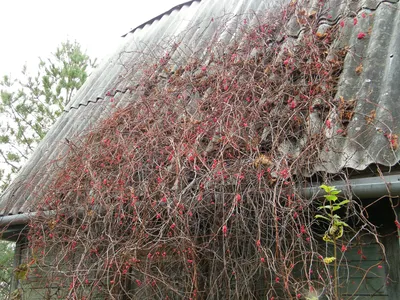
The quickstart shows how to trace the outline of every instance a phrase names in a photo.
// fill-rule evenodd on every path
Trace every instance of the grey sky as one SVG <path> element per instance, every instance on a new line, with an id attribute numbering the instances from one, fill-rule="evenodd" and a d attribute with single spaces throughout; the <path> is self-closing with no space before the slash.
<path id="1" fill-rule="evenodd" d="M 46 58 L 62 42 L 68 39 L 78 41 L 91 57 L 103 58 L 112 53 L 123 40 L 122 35 L 131 29 L 169 9 L 178 4 L 185 2 L 185 0 L 147 0 L 143 1 L 133 0 L 114 0 L 110 1 L 76 0 L 1 0 L 0 5 L 1 16 L 0 21 L 0 36 L 1 40 L 0 53 L 0 76 L 11 73 L 17 76 L 25 63 L 34 69 L 38 62 L 38 57 Z"/>

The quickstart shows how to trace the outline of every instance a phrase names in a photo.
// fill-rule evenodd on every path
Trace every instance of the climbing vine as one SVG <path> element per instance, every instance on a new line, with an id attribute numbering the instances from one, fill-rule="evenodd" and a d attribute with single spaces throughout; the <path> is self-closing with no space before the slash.
<path id="1" fill-rule="evenodd" d="M 215 38 L 199 41 L 200 49 L 182 43 L 179 36 L 163 43 L 162 47 L 156 44 L 144 49 L 139 60 L 124 64 L 128 86 L 123 93 L 112 89 L 105 94 L 105 103 L 113 112 L 74 140 L 67 143 L 68 150 L 61 164 L 54 164 L 55 176 L 51 183 L 41 190 L 40 201 L 33 209 L 39 212 L 30 224 L 29 245 L 33 258 L 29 277 L 42 277 L 50 296 L 72 299 L 92 299 L 98 296 L 120 299 L 305 299 L 311 293 L 322 290 L 329 297 L 338 298 L 338 292 L 322 239 L 337 247 L 336 241 L 355 241 L 356 235 L 341 235 L 346 224 L 334 211 L 345 206 L 348 219 L 365 225 L 362 230 L 375 231 L 355 202 L 335 202 L 336 190 L 326 187 L 328 204 L 320 207 L 325 213 L 318 212 L 315 199 L 303 195 L 301 187 L 323 162 L 320 155 L 329 152 L 330 140 L 346 136 L 347 126 L 354 114 L 355 101 L 336 96 L 338 82 L 348 48 L 337 46 L 333 43 L 341 33 L 341 21 L 321 32 L 318 21 L 322 6 L 309 14 L 299 3 L 292 2 L 281 11 L 256 15 L 226 16 L 210 20 L 215 29 L 215 36 L 230 36 L 223 40 Z M 288 37 L 285 25 L 294 19 L 304 28 L 299 37 Z M 227 24 L 239 24 L 236 36 L 231 36 Z"/>

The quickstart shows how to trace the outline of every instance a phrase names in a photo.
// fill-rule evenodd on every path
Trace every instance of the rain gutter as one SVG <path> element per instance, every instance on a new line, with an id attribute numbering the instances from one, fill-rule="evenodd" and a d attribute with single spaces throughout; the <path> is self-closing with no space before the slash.
<path id="1" fill-rule="evenodd" d="M 10 226 L 17 225 L 26 225 L 32 217 L 36 216 L 38 214 L 34 212 L 29 212 L 31 213 L 24 213 L 12 215 L 1 216 L 0 219 L 0 228 L 4 227 L 6 228 Z M 44 215 L 49 215 L 54 214 L 54 211 L 50 211 L 46 212 L 42 212 L 41 215 L 46 214 Z"/>
<path id="2" fill-rule="evenodd" d="M 386 196 L 400 196 L 400 174 L 395 175 L 389 175 L 382 177 L 371 177 L 351 179 L 344 181 L 335 181 L 330 184 L 340 190 L 342 196 L 347 196 L 351 195 L 359 199 L 369 199 L 378 198 Z M 33 212 L 34 213 L 25 213 L 0 217 L 0 228 L 15 225 L 24 225 L 28 223 L 31 217 L 35 216 L 37 214 Z M 312 184 L 311 186 L 305 187 L 302 190 L 303 196 L 309 198 L 315 198 L 323 196 L 323 191 L 319 186 L 319 184 Z M 53 211 L 50 211 L 45 214 L 53 214 Z"/>
<path id="3" fill-rule="evenodd" d="M 393 175 L 386 175 L 383 177 L 370 177 L 360 178 L 338 181 L 333 181 L 330 185 L 334 186 L 341 191 L 341 195 L 347 197 L 351 195 L 359 199 L 369 199 L 378 198 L 386 196 L 396 196 L 400 195 L 400 174 Z M 302 189 L 303 196 L 307 198 L 311 198 L 320 197 L 324 195 L 324 191 L 320 188 L 319 184 L 310 186 Z"/>

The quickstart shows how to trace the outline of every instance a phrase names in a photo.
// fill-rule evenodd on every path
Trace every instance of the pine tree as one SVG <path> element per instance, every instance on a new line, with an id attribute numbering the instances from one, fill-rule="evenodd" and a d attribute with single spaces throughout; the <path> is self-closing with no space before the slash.
<path id="1" fill-rule="evenodd" d="M 87 54 L 82 50 L 79 43 L 67 41 L 61 44 L 53 54 L 46 60 L 40 59 L 36 75 L 32 77 L 24 65 L 21 76 L 14 80 L 9 76 L 4 76 L 0 81 L 1 100 L 0 105 L 0 191 L 4 190 L 9 184 L 14 174 L 18 172 L 23 164 L 60 114 L 79 88 L 83 85 L 92 69 L 96 67 L 96 60 L 91 60 Z"/>

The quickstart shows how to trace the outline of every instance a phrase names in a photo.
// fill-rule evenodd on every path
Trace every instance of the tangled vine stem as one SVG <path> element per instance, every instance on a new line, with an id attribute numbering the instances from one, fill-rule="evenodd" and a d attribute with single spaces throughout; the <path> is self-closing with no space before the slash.
<path id="1" fill-rule="evenodd" d="M 323 33 L 318 32 L 317 15 L 307 15 L 294 1 L 281 12 L 259 17 L 257 26 L 247 24 L 245 16 L 233 17 L 241 24 L 239 32 L 229 43 L 211 41 L 202 55 L 175 40 L 168 52 L 153 58 L 145 57 L 140 65 L 126 66 L 142 77 L 132 79 L 131 102 L 123 108 L 116 108 L 113 114 L 70 144 L 63 167 L 59 169 L 51 185 L 45 188 L 36 211 L 51 211 L 55 214 L 39 214 L 30 225 L 29 239 L 34 263 L 42 271 L 35 275 L 43 277 L 51 293 L 72 299 L 91 299 L 98 295 L 116 299 L 249 299 L 253 298 L 284 299 L 305 299 L 308 292 L 324 288 L 326 295 L 337 297 L 332 286 L 331 269 L 322 259 L 326 253 L 321 242 L 324 230 L 317 230 L 316 206 L 313 200 L 302 197 L 298 188 L 304 180 L 303 174 L 312 172 L 332 135 L 334 122 L 337 130 L 333 135 L 345 135 L 347 123 L 353 114 L 354 103 L 335 98 L 337 84 L 347 49 L 339 49 L 331 56 L 332 43 L 340 33 L 340 25 L 333 26 Z M 295 15 L 305 29 L 289 48 L 284 25 Z M 371 233 L 375 231 L 352 201 L 346 215 L 365 225 L 363 229 Z M 221 31 L 227 19 L 220 18 Z"/>

